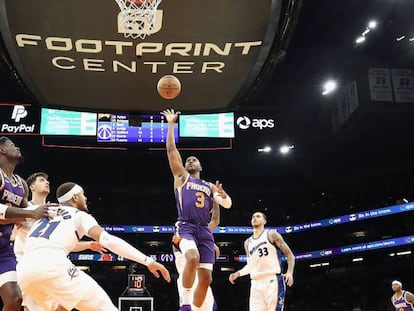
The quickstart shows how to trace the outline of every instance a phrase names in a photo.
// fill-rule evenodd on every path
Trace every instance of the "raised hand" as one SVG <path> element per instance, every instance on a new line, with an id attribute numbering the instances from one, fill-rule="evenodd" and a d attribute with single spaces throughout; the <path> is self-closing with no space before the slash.
<path id="1" fill-rule="evenodd" d="M 174 109 L 167 109 L 161 112 L 161 114 L 165 117 L 168 123 L 175 123 L 177 120 L 179 114 L 181 114 L 182 113 L 178 111 L 176 112 L 175 113 Z"/>
<path id="2" fill-rule="evenodd" d="M 227 196 L 227 195 L 225 191 L 223 190 L 222 183 L 221 183 L 218 181 L 217 180 L 215 184 L 217 192 L 224 200 Z"/>

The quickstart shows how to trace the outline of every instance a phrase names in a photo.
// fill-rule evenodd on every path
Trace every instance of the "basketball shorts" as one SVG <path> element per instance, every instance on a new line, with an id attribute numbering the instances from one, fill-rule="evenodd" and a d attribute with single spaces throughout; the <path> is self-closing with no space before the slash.
<path id="1" fill-rule="evenodd" d="M 273 276 L 264 278 L 264 279 L 255 280 L 251 280 L 250 296 L 249 303 L 249 311 L 282 311 L 284 306 L 285 292 L 285 284 L 282 275 L 275 275 Z"/>
<path id="2" fill-rule="evenodd" d="M 65 252 L 62 250 L 47 248 L 43 248 L 34 250 L 22 257 L 17 266 L 17 276 L 18 282 L 23 292 L 33 298 L 36 303 L 45 310 L 49 311 L 56 310 L 56 302 L 67 310 L 71 310 L 81 305 L 83 311 L 101 310 L 98 306 L 109 306 L 104 310 L 113 311 L 117 310 L 106 293 L 89 275 L 75 267 L 71 261 L 66 256 Z"/>

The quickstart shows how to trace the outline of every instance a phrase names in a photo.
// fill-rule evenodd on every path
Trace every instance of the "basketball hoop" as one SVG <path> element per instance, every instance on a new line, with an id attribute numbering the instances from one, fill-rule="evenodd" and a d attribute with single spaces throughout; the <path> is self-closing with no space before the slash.
<path id="1" fill-rule="evenodd" d="M 138 38 L 144 39 L 147 36 L 156 31 L 157 23 L 157 8 L 162 0 L 115 0 L 120 8 L 120 12 L 118 16 L 118 32 L 123 33 L 125 37 Z"/>

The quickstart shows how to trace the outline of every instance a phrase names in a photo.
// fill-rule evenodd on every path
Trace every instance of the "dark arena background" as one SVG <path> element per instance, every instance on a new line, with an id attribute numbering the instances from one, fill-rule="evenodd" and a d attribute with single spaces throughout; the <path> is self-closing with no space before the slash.
<path id="1" fill-rule="evenodd" d="M 250 219 L 254 211 L 267 213 L 268 225 L 282 234 L 296 256 L 295 284 L 286 291 L 285 310 L 391 310 L 391 280 L 400 279 L 405 289 L 414 291 L 413 264 L 414 156 L 414 75 L 413 71 L 414 45 L 413 1 L 357 0 L 266 0 L 260 1 L 232 0 L 210 3 L 198 0 L 162 1 L 154 13 L 157 23 L 154 29 L 125 32 L 120 25 L 120 9 L 115 0 L 101 2 L 29 0 L 24 1 L 0 0 L 0 135 L 9 136 L 21 149 L 25 159 L 15 171 L 24 178 L 36 171 L 48 172 L 51 184 L 50 201 L 56 201 L 55 188 L 64 181 L 75 181 L 84 187 L 91 212 L 108 231 L 121 237 L 167 266 L 173 278 L 170 284 L 154 278 L 144 267 L 110 253 L 103 255 L 90 252 L 70 254 L 75 264 L 84 268 L 110 295 L 115 305 L 121 300 L 121 310 L 178 310 L 177 276 L 170 242 L 177 214 L 173 192 L 173 184 L 165 149 L 166 126 L 159 112 L 170 107 L 182 112 L 176 127 L 177 144 L 183 156 L 196 155 L 203 165 L 202 178 L 213 182 L 219 180 L 233 198 L 233 208 L 221 210 L 221 220 L 214 236 L 221 252 L 214 267 L 212 288 L 220 310 L 248 310 L 250 280 L 247 275 L 231 285 L 228 276 L 245 264 L 244 240 L 251 234 Z M 181 82 L 181 92 L 175 99 L 166 100 L 157 93 L 157 81 L 166 74 L 176 76 Z M 130 289 L 142 285 L 144 275 L 145 291 Z"/>

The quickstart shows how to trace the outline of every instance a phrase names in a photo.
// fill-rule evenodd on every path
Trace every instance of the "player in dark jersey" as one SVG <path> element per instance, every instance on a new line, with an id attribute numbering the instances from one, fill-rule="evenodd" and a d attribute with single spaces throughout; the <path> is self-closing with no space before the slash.
<path id="1" fill-rule="evenodd" d="M 392 297 L 391 296 L 391 301 L 396 311 L 414 311 L 414 295 L 410 292 L 406 291 L 402 289 L 402 284 L 399 280 L 394 280 L 392 283 L 392 289 L 394 293 Z"/>
<path id="2" fill-rule="evenodd" d="M 220 183 L 213 184 L 200 179 L 201 165 L 198 159 L 193 156 L 188 157 L 184 165 L 180 154 L 175 145 L 174 132 L 174 125 L 177 120 L 179 113 L 171 109 L 160 112 L 166 119 L 168 123 L 168 132 L 166 146 L 169 163 L 171 171 L 174 177 L 174 185 L 176 202 L 178 213 L 178 220 L 176 224 L 176 231 L 175 235 L 179 237 L 179 248 L 184 255 L 186 260 L 185 266 L 182 275 L 182 281 L 183 289 L 180 310 L 191 310 L 191 302 L 194 306 L 194 310 L 198 311 L 205 299 L 207 290 L 212 280 L 212 271 L 215 260 L 213 235 L 208 226 L 210 219 L 210 213 L 213 206 L 213 200 L 218 204 L 226 208 L 230 208 L 232 203 L 230 197 L 223 189 Z M 191 289 L 193 285 L 196 272 L 199 281 L 195 290 L 193 300 Z"/>
<path id="3" fill-rule="evenodd" d="M 19 163 L 22 157 L 20 150 L 8 137 L 0 137 L 0 295 L 4 306 L 3 311 L 16 311 L 20 310 L 21 302 L 21 295 L 20 290 L 17 284 L 16 265 L 16 258 L 10 241 L 10 237 L 15 222 L 21 221 L 25 218 L 39 218 L 47 215 L 47 208 L 44 206 L 36 210 L 24 210 L 20 208 L 27 207 L 27 199 L 28 189 L 24 180 L 14 173 L 14 169 Z"/>

